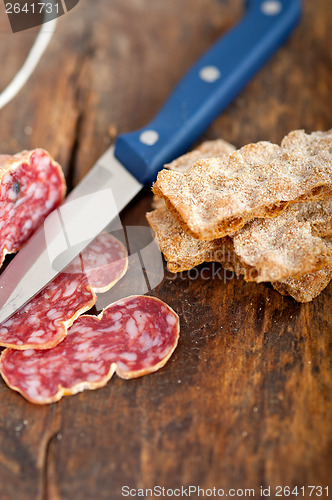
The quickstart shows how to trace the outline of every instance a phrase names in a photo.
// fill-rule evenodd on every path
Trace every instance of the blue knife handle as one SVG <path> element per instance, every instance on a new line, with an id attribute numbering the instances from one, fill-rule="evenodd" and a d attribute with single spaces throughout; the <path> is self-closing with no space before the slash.
<path id="1" fill-rule="evenodd" d="M 184 153 L 209 125 L 235 97 L 252 77 L 287 38 L 299 20 L 301 12 L 300 0 L 248 0 L 246 13 L 244 17 L 236 26 L 213 45 L 188 72 L 180 82 L 155 118 L 146 126 L 139 130 L 119 136 L 116 143 L 115 155 L 128 170 L 144 185 L 155 180 L 157 173 L 165 163 Z"/>

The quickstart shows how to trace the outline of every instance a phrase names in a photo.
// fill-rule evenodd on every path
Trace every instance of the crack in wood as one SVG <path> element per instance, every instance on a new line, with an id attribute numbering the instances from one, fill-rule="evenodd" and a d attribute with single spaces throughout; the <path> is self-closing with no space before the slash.
<path id="1" fill-rule="evenodd" d="M 59 404 L 52 407 L 51 421 L 49 429 L 50 433 L 46 436 L 41 445 L 40 451 L 38 459 L 38 465 L 41 470 L 41 475 L 40 500 L 57 500 L 52 491 L 52 496 L 50 496 L 49 487 L 49 480 L 51 464 L 51 455 L 52 443 L 56 442 L 61 428 L 61 412 Z"/>
<path id="2" fill-rule="evenodd" d="M 54 432 L 49 438 L 46 444 L 44 466 L 43 465 L 42 477 L 41 500 L 56 500 L 61 499 L 57 492 L 54 491 L 55 487 L 55 481 L 49 481 L 49 476 L 54 474 L 52 459 L 53 454 L 52 449 L 55 445 L 58 440 L 59 432 Z M 50 474 L 51 470 L 53 472 Z"/>
<path id="3" fill-rule="evenodd" d="M 82 38 L 85 42 L 84 50 L 79 53 L 75 66 L 75 68 L 69 80 L 70 87 L 74 89 L 73 93 L 74 103 L 76 110 L 76 117 L 73 129 L 74 130 L 73 137 L 67 164 L 67 169 L 66 178 L 68 193 L 75 187 L 75 176 L 77 172 L 77 160 L 80 148 L 82 134 L 85 115 L 87 107 L 87 101 L 89 90 L 85 85 L 86 81 L 84 75 L 87 65 L 89 65 L 94 56 L 95 50 L 92 44 L 93 36 L 92 28 L 87 24 Z"/>
<path id="4" fill-rule="evenodd" d="M 75 126 L 74 139 L 69 156 L 67 173 L 66 177 L 67 185 L 67 189 L 69 193 L 73 189 L 76 170 L 77 161 L 78 153 L 80 145 L 80 137 L 82 128 L 83 116 L 83 112 L 79 112 L 76 121 Z"/>

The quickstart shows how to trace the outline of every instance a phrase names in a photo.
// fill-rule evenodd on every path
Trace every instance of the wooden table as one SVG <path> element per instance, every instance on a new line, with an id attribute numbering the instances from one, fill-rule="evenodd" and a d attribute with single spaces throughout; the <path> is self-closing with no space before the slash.
<path id="1" fill-rule="evenodd" d="M 260 486 L 332 486 L 332 387 L 331 364 L 332 346 L 331 285 L 312 303 L 302 305 L 280 295 L 267 284 L 250 284 L 238 279 L 225 281 L 215 278 L 210 264 L 210 279 L 166 276 L 153 293 L 177 310 L 181 320 L 181 335 L 178 348 L 166 366 L 155 374 L 127 382 L 115 376 L 104 389 L 79 394 L 46 407 L 34 406 L 0 382 L 0 450 L 1 500 L 120 499 L 122 486 L 150 488 L 156 485 L 172 489 L 194 485 L 204 488 L 255 488 L 255 498 L 260 498 Z M 78 182 L 119 133 L 143 126 L 159 108 L 183 73 L 205 49 L 241 17 L 243 1 L 191 0 L 112 0 L 81 1 L 78 6 L 59 20 L 54 37 L 38 67 L 21 92 L 0 113 L 0 151 L 10 153 L 39 146 L 49 150 L 65 168 L 69 189 Z M 258 140 L 280 141 L 291 129 L 325 130 L 331 126 L 331 0 L 305 0 L 303 20 L 289 41 L 254 79 L 229 108 L 209 128 L 202 139 L 224 138 L 238 146 Z M 1 4 L 0 41 L 0 89 L 4 88 L 20 67 L 34 40 L 36 29 L 12 35 Z M 145 212 L 150 209 L 151 193 L 147 190 L 124 212 L 124 225 L 146 225 Z M 309 490 L 299 490 L 299 498 L 309 498 Z"/>

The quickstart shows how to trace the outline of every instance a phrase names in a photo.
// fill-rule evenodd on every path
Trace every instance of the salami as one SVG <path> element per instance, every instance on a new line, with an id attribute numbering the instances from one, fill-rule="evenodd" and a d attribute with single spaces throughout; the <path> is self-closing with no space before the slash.
<path id="1" fill-rule="evenodd" d="M 129 379 L 141 376 L 156 371 L 166 363 L 177 345 L 179 334 L 179 318 L 173 310 L 159 299 L 145 296 L 131 296 L 116 302 L 107 307 L 98 317 L 85 315 L 78 318 L 68 331 L 67 338 L 54 348 L 44 351 L 31 350 L 23 351 L 7 349 L 3 352 L 0 362 L 0 371 L 8 386 L 19 392 L 31 402 L 39 404 L 48 404 L 59 400 L 62 396 L 74 394 L 86 389 L 96 389 L 106 385 L 115 371 L 120 378 Z"/>
<path id="2" fill-rule="evenodd" d="M 17 252 L 51 211 L 61 203 L 65 194 L 65 180 L 60 166 L 51 157 L 47 152 L 41 149 L 25 151 L 14 156 L 0 155 L 0 267 L 6 254 Z"/>
<path id="3" fill-rule="evenodd" d="M 21 350 L 32 349 L 48 349 L 55 346 L 65 338 L 68 328 L 78 316 L 92 307 L 96 301 L 96 292 L 103 292 L 111 288 L 125 273 L 127 269 L 127 253 L 122 243 L 108 233 L 101 233 L 75 260 L 34 298 L 26 305 L 0 326 L 0 345 Z"/>

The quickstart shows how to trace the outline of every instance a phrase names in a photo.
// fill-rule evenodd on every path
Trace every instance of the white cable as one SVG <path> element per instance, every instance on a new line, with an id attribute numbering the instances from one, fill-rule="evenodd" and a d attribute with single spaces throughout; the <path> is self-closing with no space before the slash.
<path id="1" fill-rule="evenodd" d="M 51 40 L 56 27 L 57 19 L 54 19 L 42 25 L 42 26 L 26 60 L 21 68 L 11 82 L 0 95 L 0 110 L 13 99 L 19 92 L 32 74 Z"/>

